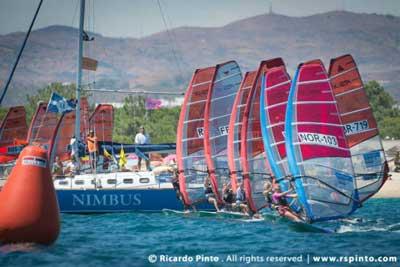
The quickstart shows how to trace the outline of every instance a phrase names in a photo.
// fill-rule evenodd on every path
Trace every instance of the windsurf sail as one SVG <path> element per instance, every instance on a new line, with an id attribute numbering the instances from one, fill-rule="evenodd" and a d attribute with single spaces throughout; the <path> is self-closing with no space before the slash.
<path id="1" fill-rule="evenodd" d="M 231 114 L 229 124 L 228 139 L 227 148 L 228 164 L 230 173 L 231 181 L 231 187 L 234 193 L 237 189 L 237 181 L 242 179 L 242 168 L 240 158 L 240 149 L 241 135 L 242 121 L 243 115 L 245 108 L 248 95 L 251 88 L 254 82 L 256 75 L 256 70 L 251 72 L 246 72 L 243 79 L 238 92 L 236 95 Z"/>
<path id="2" fill-rule="evenodd" d="M 261 127 L 265 151 L 274 177 L 279 183 L 282 190 L 287 191 L 290 187 L 290 182 L 286 179 L 289 174 L 286 155 L 284 129 L 286 109 L 289 92 L 290 90 L 291 80 L 284 66 L 281 66 L 267 71 L 263 77 L 260 101 L 260 109 Z"/>
<path id="3" fill-rule="evenodd" d="M 114 121 L 114 113 L 113 106 L 108 104 L 99 104 L 93 113 L 90 117 L 89 121 L 90 129 L 93 129 L 97 137 L 99 142 L 112 142 L 113 127 Z"/>
<path id="4" fill-rule="evenodd" d="M 11 145 L 15 145 L 17 140 L 25 140 L 27 135 L 28 130 L 26 120 L 26 112 L 24 106 L 18 106 L 14 107 L 11 107 L 4 118 L 1 123 L 0 130 L 0 147 L 3 147 Z"/>
<path id="5" fill-rule="evenodd" d="M 227 140 L 229 129 L 229 121 L 231 114 L 233 104 L 242 79 L 241 69 L 235 61 L 231 61 L 216 66 L 216 74 L 211 88 L 208 92 L 207 101 L 205 106 L 204 119 L 204 150 L 211 183 L 218 203 L 222 203 L 222 188 L 224 183 L 228 184 L 230 181 L 227 154 Z"/>
<path id="6" fill-rule="evenodd" d="M 27 139 L 27 143 L 35 145 L 41 145 L 44 149 L 49 150 L 49 148 L 53 135 L 58 124 L 59 118 L 56 113 L 51 112 L 47 112 L 47 103 L 40 102 L 32 119 L 29 129 Z"/>
<path id="7" fill-rule="evenodd" d="M 266 203 L 264 196 L 262 194 L 265 182 L 270 179 L 271 171 L 264 150 L 260 121 L 260 98 L 262 77 L 267 71 L 267 70 L 275 67 L 284 66 L 284 63 L 281 58 L 277 58 L 261 62 L 251 89 L 248 96 L 245 109 L 243 115 L 241 134 L 241 151 L 243 174 L 242 172 L 245 192 L 247 201 L 251 210 L 255 212 L 265 207 Z"/>
<path id="8" fill-rule="evenodd" d="M 184 202 L 187 205 L 195 204 L 204 199 L 204 190 L 203 186 L 205 178 L 207 175 L 207 166 L 204 151 L 204 111 L 207 101 L 208 93 L 212 85 L 216 71 L 216 67 L 210 67 L 196 70 L 188 87 L 181 110 L 178 125 L 176 145 L 177 162 L 178 166 L 180 191 Z"/>
<path id="9" fill-rule="evenodd" d="M 347 141 L 351 152 L 354 170 L 356 174 L 356 182 L 360 201 L 364 201 L 376 193 L 382 187 L 388 176 L 388 168 L 381 140 L 375 119 L 359 72 L 356 63 L 351 55 L 346 55 L 332 59 L 330 65 L 329 74 L 330 78 L 344 130 Z"/>
<path id="10" fill-rule="evenodd" d="M 323 221 L 345 217 L 352 213 L 359 205 L 350 153 L 345 136 L 328 75 L 322 63 L 315 60 L 309 63 L 300 64 L 292 81 L 287 105 L 285 125 L 285 145 L 290 172 L 293 176 L 298 201 L 302 207 L 302 214 L 308 222 Z"/>

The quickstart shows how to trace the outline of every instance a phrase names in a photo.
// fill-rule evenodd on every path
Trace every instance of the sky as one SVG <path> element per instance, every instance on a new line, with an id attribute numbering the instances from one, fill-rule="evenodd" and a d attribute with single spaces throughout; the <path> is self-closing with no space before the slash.
<path id="1" fill-rule="evenodd" d="M 343 10 L 361 13 L 369 13 L 388 14 L 400 16 L 400 0 L 113 0 L 86 0 L 86 29 L 109 37 L 129 37 L 140 38 L 166 29 L 158 4 L 160 2 L 168 28 L 183 26 L 218 27 L 237 20 L 261 14 L 268 13 L 271 3 L 273 12 L 290 16 L 304 16 L 336 10 Z M 36 8 L 40 0 L 0 0 L 0 34 L 6 34 L 11 32 L 27 30 Z M 42 28 L 51 25 L 63 25 L 77 27 L 78 23 L 78 0 L 44 0 L 43 5 L 35 25 L 34 29 Z"/>

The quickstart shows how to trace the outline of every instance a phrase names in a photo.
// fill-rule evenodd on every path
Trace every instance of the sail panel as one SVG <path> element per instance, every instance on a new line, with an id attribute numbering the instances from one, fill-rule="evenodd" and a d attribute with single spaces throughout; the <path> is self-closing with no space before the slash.
<path id="1" fill-rule="evenodd" d="M 91 115 L 89 121 L 89 128 L 94 130 L 95 134 L 99 141 L 106 142 L 112 142 L 113 131 L 114 119 L 114 110 L 112 105 L 108 104 L 99 104 Z"/>
<path id="2" fill-rule="evenodd" d="M 183 197 L 183 200 L 186 205 L 191 205 L 201 201 L 204 197 L 204 190 L 203 188 L 204 180 L 207 175 L 207 168 L 204 150 L 204 111 L 207 100 L 208 94 L 215 76 L 216 67 L 208 67 L 210 68 L 199 69 L 195 71 L 186 93 L 180 114 L 177 133 L 177 159 L 179 174 L 180 191 Z"/>
<path id="3" fill-rule="evenodd" d="M 243 116 L 241 133 L 242 137 L 241 142 L 241 151 L 243 174 L 243 179 L 246 196 L 250 209 L 255 213 L 266 205 L 264 196 L 262 194 L 265 182 L 269 179 L 271 173 L 264 149 L 260 120 L 260 100 L 262 77 L 267 71 L 269 69 L 276 67 L 284 66 L 283 60 L 280 58 L 273 59 L 261 62 L 259 67 L 251 90 L 247 98 L 245 110 Z"/>
<path id="4" fill-rule="evenodd" d="M 245 109 L 247 98 L 257 73 L 255 70 L 251 72 L 246 72 L 245 74 L 234 102 L 230 118 L 229 125 L 228 139 L 227 150 L 228 162 L 231 180 L 231 186 L 234 193 L 237 189 L 237 181 L 242 179 L 242 167 L 240 157 L 241 130 L 242 126 L 242 122 L 243 114 Z"/>
<path id="5" fill-rule="evenodd" d="M 222 188 L 224 183 L 229 183 L 230 178 L 229 174 L 227 154 L 227 146 L 229 127 L 229 122 L 234 101 L 242 79 L 241 71 L 238 65 L 234 60 L 217 66 L 216 74 L 211 88 L 208 93 L 208 99 L 205 107 L 204 122 L 204 146 L 206 159 L 211 181 L 215 195 L 218 201 L 222 204 Z"/>
<path id="6" fill-rule="evenodd" d="M 355 172 L 357 176 L 356 181 L 360 200 L 364 201 L 376 193 L 382 186 L 387 179 L 388 169 L 386 160 L 378 129 L 376 120 L 374 116 L 359 72 L 356 63 L 351 55 L 346 55 L 332 59 L 330 65 L 329 74 L 335 96 L 343 125 L 347 141 L 349 145 Z"/>
<path id="7" fill-rule="evenodd" d="M 12 145 L 16 144 L 16 140 L 26 140 L 28 130 L 26 120 L 26 112 L 24 106 L 17 106 L 15 107 L 11 107 L 8 111 L 1 123 L 0 130 L 0 147 Z"/>
<path id="8" fill-rule="evenodd" d="M 290 171 L 295 178 L 295 187 L 299 201 L 303 208 L 303 214 L 310 222 L 334 219 L 349 216 L 358 206 L 358 197 L 355 188 L 354 172 L 348 148 L 328 76 L 322 63 L 318 61 L 299 65 L 291 86 L 286 113 L 285 130 L 286 140 L 285 144 Z M 316 109 L 316 105 L 323 105 Z"/>

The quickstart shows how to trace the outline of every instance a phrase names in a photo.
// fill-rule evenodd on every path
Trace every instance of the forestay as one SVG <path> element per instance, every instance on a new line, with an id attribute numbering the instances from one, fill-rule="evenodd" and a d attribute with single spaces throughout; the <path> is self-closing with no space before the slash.
<path id="1" fill-rule="evenodd" d="M 290 173 L 295 177 L 295 188 L 298 196 L 298 200 L 303 209 L 303 214 L 309 222 L 330 220 L 347 216 L 353 212 L 358 206 L 358 199 L 350 153 L 345 136 L 328 75 L 322 63 L 318 59 L 311 62 L 299 65 L 292 82 L 287 106 L 285 126 L 285 134 L 286 140 L 285 144 Z"/>
<path id="2" fill-rule="evenodd" d="M 360 200 L 364 201 L 376 193 L 386 181 L 388 173 L 388 168 L 381 140 L 375 119 L 360 75 L 356 64 L 351 55 L 345 55 L 331 60 L 329 72 L 330 78 L 344 130 L 346 138 L 350 148 L 355 173 L 358 192 Z"/>

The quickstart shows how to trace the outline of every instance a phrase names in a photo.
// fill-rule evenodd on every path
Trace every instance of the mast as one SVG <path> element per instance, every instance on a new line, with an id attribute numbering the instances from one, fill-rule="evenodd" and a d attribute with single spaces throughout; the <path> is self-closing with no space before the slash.
<path id="1" fill-rule="evenodd" d="M 78 52 L 78 57 L 77 61 L 78 63 L 78 67 L 76 85 L 76 101 L 77 99 L 76 108 L 75 129 L 75 136 L 78 142 L 81 138 L 80 137 L 80 101 L 81 103 L 80 96 L 81 89 L 82 73 L 82 67 L 83 45 L 83 32 L 84 22 L 85 4 L 85 0 L 80 0 L 80 15 L 79 26 L 78 47 L 79 47 Z"/>

